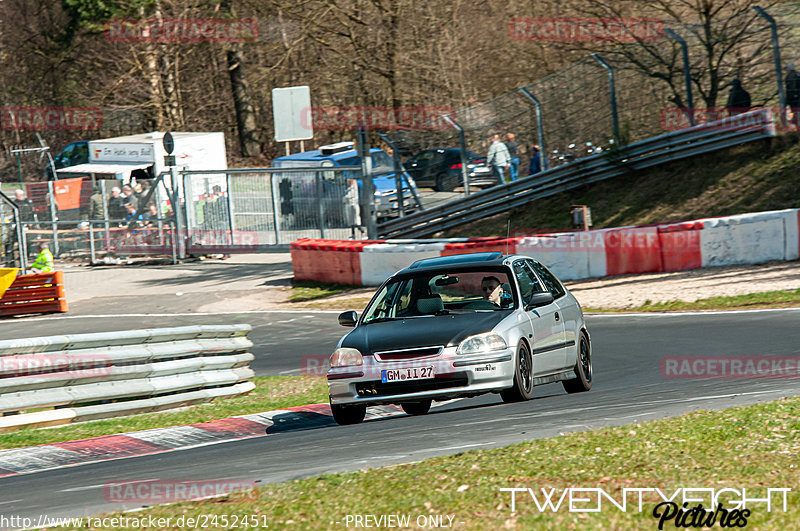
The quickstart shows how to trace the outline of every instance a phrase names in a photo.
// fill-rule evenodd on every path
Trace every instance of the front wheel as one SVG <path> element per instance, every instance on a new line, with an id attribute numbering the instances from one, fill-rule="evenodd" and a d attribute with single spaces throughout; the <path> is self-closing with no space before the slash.
<path id="1" fill-rule="evenodd" d="M 585 332 L 581 332 L 578 348 L 578 358 L 574 370 L 578 378 L 562 381 L 562 384 L 567 393 L 571 393 L 584 392 L 590 390 L 592 386 L 592 371 L 591 348 L 589 338 Z"/>
<path id="2" fill-rule="evenodd" d="M 428 399 L 415 402 L 408 402 L 400 404 L 403 411 L 409 415 L 424 415 L 428 413 L 430 409 L 432 403 L 432 399 Z"/>
<path id="3" fill-rule="evenodd" d="M 333 417 L 337 424 L 342 425 L 349 425 L 361 423 L 364 420 L 367 406 L 358 404 L 354 405 L 335 405 L 331 404 L 331 409 Z"/>
<path id="4" fill-rule="evenodd" d="M 520 343 L 518 349 L 517 358 L 514 376 L 514 384 L 512 388 L 502 391 L 501 396 L 504 402 L 509 403 L 530 400 L 533 394 L 533 366 L 532 357 L 527 347 L 524 343 Z"/>
<path id="5" fill-rule="evenodd" d="M 456 185 L 453 178 L 451 178 L 447 173 L 441 173 L 436 178 L 436 183 L 435 190 L 441 192 L 451 192 L 455 190 Z"/>

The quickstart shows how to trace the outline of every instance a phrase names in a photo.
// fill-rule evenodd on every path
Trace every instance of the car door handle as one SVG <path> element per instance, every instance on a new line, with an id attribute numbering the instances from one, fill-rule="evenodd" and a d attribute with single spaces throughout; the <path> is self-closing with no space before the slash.
<path id="1" fill-rule="evenodd" d="M 555 321 L 559 321 L 560 319 L 559 313 L 557 312 L 555 312 L 554 317 L 555 317 Z"/>

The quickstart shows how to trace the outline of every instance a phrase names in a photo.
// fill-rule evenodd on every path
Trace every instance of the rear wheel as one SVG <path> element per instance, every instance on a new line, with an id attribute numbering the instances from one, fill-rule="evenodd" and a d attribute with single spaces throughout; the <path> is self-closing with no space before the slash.
<path id="1" fill-rule="evenodd" d="M 591 348 L 590 342 L 586 333 L 581 332 L 578 348 L 578 358 L 574 370 L 578 378 L 562 381 L 564 389 L 569 393 L 585 392 L 591 389 L 592 383 L 592 371 Z"/>
<path id="2" fill-rule="evenodd" d="M 400 405 L 404 412 L 410 415 L 424 415 L 428 413 L 431 406 L 432 400 L 428 399 L 423 401 L 401 403 Z"/>
<path id="3" fill-rule="evenodd" d="M 445 173 L 440 173 L 436 178 L 436 183 L 435 187 L 436 191 L 445 192 L 451 192 L 456 188 L 455 180 Z"/>
<path id="4" fill-rule="evenodd" d="M 517 354 L 517 358 L 514 377 L 514 384 L 512 388 L 502 391 L 501 396 L 505 403 L 531 400 L 533 393 L 533 363 L 531 354 L 525 343 L 520 343 Z"/>
<path id="5" fill-rule="evenodd" d="M 361 423 L 364 420 L 366 411 L 366 406 L 357 404 L 355 405 L 335 405 L 331 404 L 331 409 L 333 417 L 337 424 L 342 425 L 348 425 Z"/>

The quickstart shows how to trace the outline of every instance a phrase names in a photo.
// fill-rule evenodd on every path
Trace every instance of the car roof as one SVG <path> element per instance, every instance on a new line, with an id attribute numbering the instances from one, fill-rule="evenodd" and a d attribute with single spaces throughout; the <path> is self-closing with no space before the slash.
<path id="1" fill-rule="evenodd" d="M 444 256 L 424 259 L 416 261 L 407 268 L 397 273 L 400 274 L 428 270 L 432 270 L 456 266 L 460 268 L 468 268 L 474 266 L 480 267 L 483 266 L 491 267 L 502 266 L 504 262 L 510 256 L 497 252 L 486 252 L 484 253 L 474 253 Z"/>
<path id="2" fill-rule="evenodd" d="M 322 155 L 319 149 L 315 150 L 302 152 L 275 158 L 274 161 L 287 161 L 291 160 L 306 161 L 336 161 L 347 158 L 357 157 L 358 153 L 356 149 L 352 149 L 327 155 Z M 381 148 L 371 148 L 370 153 L 382 152 Z"/>

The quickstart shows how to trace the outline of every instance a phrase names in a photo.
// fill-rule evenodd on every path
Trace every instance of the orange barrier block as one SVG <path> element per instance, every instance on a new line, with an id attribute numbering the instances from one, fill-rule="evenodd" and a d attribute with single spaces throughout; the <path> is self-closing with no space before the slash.
<path id="1" fill-rule="evenodd" d="M 39 313 L 68 312 L 68 306 L 64 287 L 63 272 L 56 271 L 49 273 L 40 273 L 17 276 L 0 299 L 0 316 L 7 316 Z"/>

